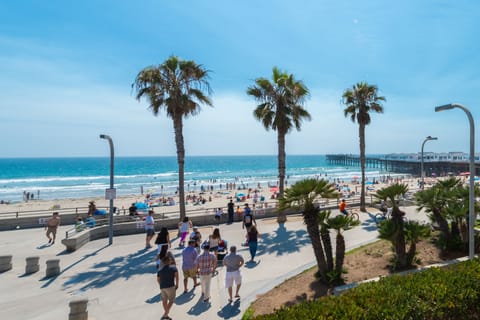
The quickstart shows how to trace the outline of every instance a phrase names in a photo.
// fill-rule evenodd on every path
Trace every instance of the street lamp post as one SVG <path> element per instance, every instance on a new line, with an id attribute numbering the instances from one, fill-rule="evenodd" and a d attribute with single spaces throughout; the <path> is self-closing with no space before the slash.
<path id="1" fill-rule="evenodd" d="M 449 104 L 435 107 L 435 112 L 438 112 L 451 109 L 456 108 L 462 109 L 466 114 L 468 118 L 470 126 L 470 166 L 469 197 L 469 259 L 473 259 L 474 255 L 474 224 L 475 220 L 474 203 L 475 199 L 474 190 L 475 166 L 474 151 L 475 153 L 474 140 L 474 133 L 475 131 L 473 118 L 469 110 L 465 107 L 459 104 L 453 103 L 454 104 Z"/>
<path id="2" fill-rule="evenodd" d="M 421 151 L 421 188 L 423 191 L 424 187 L 424 175 L 425 177 L 424 168 L 424 146 L 427 141 L 434 140 L 438 140 L 438 138 L 436 137 L 427 136 L 425 140 L 423 141 Z"/>
<path id="3" fill-rule="evenodd" d="M 114 149 L 113 142 L 110 136 L 101 133 L 100 138 L 108 140 L 110 149 L 110 188 L 106 189 L 105 198 L 109 200 L 109 208 L 110 206 L 109 213 L 109 245 L 112 245 L 113 241 L 113 216 L 114 200 L 116 197 L 116 192 L 114 188 Z"/>

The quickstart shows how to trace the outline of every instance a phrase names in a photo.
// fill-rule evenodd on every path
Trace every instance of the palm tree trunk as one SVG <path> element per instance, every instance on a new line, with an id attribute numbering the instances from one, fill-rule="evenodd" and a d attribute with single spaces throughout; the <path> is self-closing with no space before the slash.
<path id="1" fill-rule="evenodd" d="M 360 155 L 361 177 L 361 185 L 360 206 L 360 211 L 365 212 L 366 212 L 365 195 L 365 125 L 361 123 L 359 125 L 359 135 L 360 151 Z"/>
<path id="2" fill-rule="evenodd" d="M 335 265 L 335 269 L 340 277 L 343 267 L 345 255 L 345 249 L 346 251 L 345 244 L 345 240 L 342 234 L 338 231 L 336 239 L 336 248 Z"/>
<path id="3" fill-rule="evenodd" d="M 185 203 L 184 184 L 184 168 L 185 154 L 183 134 L 183 119 L 181 115 L 175 116 L 173 120 L 174 122 L 175 139 L 177 150 L 177 158 L 179 174 L 179 185 L 178 190 L 179 200 L 180 218 L 181 222 L 186 215 Z"/>
<path id="4" fill-rule="evenodd" d="M 394 221 L 396 227 L 395 244 L 395 251 L 397 259 L 398 266 L 401 268 L 407 267 L 406 245 L 404 228 L 404 224 L 403 217 L 404 213 L 397 208 L 393 208 L 392 216 L 392 220 Z"/>
<path id="5" fill-rule="evenodd" d="M 325 257 L 326 255 L 327 269 L 328 271 L 332 271 L 334 269 L 333 256 L 333 249 L 330 234 L 329 229 L 325 227 L 320 228 L 320 233 L 322 241 L 324 247 Z"/>
<path id="6" fill-rule="evenodd" d="M 279 197 L 283 197 L 284 191 L 284 186 L 286 167 L 286 163 L 285 142 L 285 132 L 282 131 L 284 130 L 278 129 L 277 133 L 278 151 L 278 161 L 279 183 Z"/>
<path id="7" fill-rule="evenodd" d="M 452 236 L 450 231 L 448 222 L 442 215 L 439 209 L 435 208 L 433 208 L 432 213 L 434 219 L 438 225 L 441 233 L 446 243 L 449 244 L 451 243 Z"/>
<path id="8" fill-rule="evenodd" d="M 416 253 L 416 243 L 415 241 L 411 241 L 409 250 L 408 251 L 406 261 L 407 259 L 407 266 L 409 266 L 413 265 L 413 261 L 415 257 Z"/>
<path id="9" fill-rule="evenodd" d="M 304 220 L 307 227 L 307 232 L 309 235 L 311 241 L 315 256 L 319 273 L 320 279 L 322 282 L 326 283 L 328 282 L 327 275 L 327 266 L 324 252 L 321 241 L 319 228 L 316 215 L 312 213 L 304 213 Z"/>

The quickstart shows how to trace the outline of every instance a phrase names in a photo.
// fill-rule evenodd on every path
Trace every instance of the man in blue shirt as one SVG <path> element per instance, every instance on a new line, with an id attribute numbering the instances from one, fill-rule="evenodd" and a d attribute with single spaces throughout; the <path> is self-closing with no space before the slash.
<path id="1" fill-rule="evenodd" d="M 198 285 L 197 280 L 197 269 L 195 263 L 198 255 L 197 251 L 195 247 L 196 242 L 195 239 L 190 239 L 186 248 L 182 252 L 182 269 L 184 276 L 184 293 L 188 292 L 187 286 L 188 278 L 192 278 L 194 282 L 194 289 Z"/>

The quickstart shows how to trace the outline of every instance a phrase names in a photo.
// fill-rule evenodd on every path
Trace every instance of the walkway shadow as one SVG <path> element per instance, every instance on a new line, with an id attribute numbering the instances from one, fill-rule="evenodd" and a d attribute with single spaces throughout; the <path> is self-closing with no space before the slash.
<path id="1" fill-rule="evenodd" d="M 92 266 L 93 271 L 89 271 L 77 274 L 66 281 L 62 286 L 66 287 L 77 284 L 84 284 L 79 290 L 102 288 L 116 280 L 122 278 L 127 280 L 133 276 L 153 272 L 155 268 L 150 262 L 153 262 L 156 253 L 155 249 L 150 251 L 142 249 L 134 253 L 124 256 L 116 257 L 108 261 L 97 263 Z M 95 251 L 94 255 L 99 251 Z"/>
<path id="2" fill-rule="evenodd" d="M 186 293 L 183 293 L 176 297 L 175 302 L 175 304 L 180 305 L 186 304 L 187 303 L 192 300 L 195 296 L 194 292 L 195 291 L 191 290 Z"/>
<path id="3" fill-rule="evenodd" d="M 306 230 L 287 230 L 284 223 L 280 223 L 277 229 L 271 233 L 261 233 L 261 240 L 259 243 L 257 251 L 257 256 L 260 256 L 264 254 L 271 254 L 279 256 L 296 252 L 303 246 L 310 245 L 311 241 Z"/>
<path id="4" fill-rule="evenodd" d="M 43 244 L 38 246 L 35 248 L 41 250 L 46 248 L 51 247 L 51 244 Z"/>
<path id="5" fill-rule="evenodd" d="M 217 313 L 218 316 L 223 319 L 228 319 L 236 317 L 240 312 L 240 300 L 235 300 L 233 304 L 229 303 L 227 304 L 220 310 Z"/>
<path id="6" fill-rule="evenodd" d="M 202 297 L 200 297 L 196 304 L 190 308 L 187 312 L 190 315 L 195 315 L 197 316 L 211 308 L 211 303 L 209 302 L 203 302 L 203 301 Z"/>
<path id="7" fill-rule="evenodd" d="M 375 217 L 375 215 L 369 212 L 365 212 L 368 214 L 369 218 L 366 220 L 362 221 L 361 225 L 363 229 L 370 232 L 378 230 L 377 229 L 377 225 Z"/>
<path id="8" fill-rule="evenodd" d="M 160 303 L 161 301 L 161 294 L 159 293 L 154 296 L 144 301 L 149 304 Z"/>
<path id="9" fill-rule="evenodd" d="M 248 261 L 244 264 L 245 268 L 250 269 L 255 268 L 261 261 L 262 260 L 258 260 L 254 261 Z"/>
<path id="10" fill-rule="evenodd" d="M 104 246 L 91 253 L 87 254 L 77 261 L 73 263 L 61 270 L 60 274 L 54 277 L 50 278 L 43 278 L 39 281 L 43 281 L 48 280 L 43 286 L 42 284 L 42 288 L 48 287 L 56 278 L 75 266 L 76 265 L 82 262 L 91 257 L 96 255 L 101 251 L 107 247 L 108 247 L 108 245 L 104 245 Z M 57 254 L 57 256 L 59 255 L 61 254 Z"/>

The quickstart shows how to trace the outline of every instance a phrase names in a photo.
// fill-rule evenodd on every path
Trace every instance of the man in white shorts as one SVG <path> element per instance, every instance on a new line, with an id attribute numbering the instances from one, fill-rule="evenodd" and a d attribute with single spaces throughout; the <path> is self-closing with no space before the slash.
<path id="1" fill-rule="evenodd" d="M 237 249 L 236 246 L 230 246 L 230 253 L 223 258 L 223 264 L 226 268 L 226 272 L 225 285 L 228 291 L 229 296 L 229 300 L 230 304 L 233 301 L 232 296 L 232 288 L 235 281 L 236 287 L 236 291 L 235 298 L 240 298 L 239 293 L 240 288 L 242 280 L 242 276 L 239 269 L 244 265 L 244 260 L 242 256 L 236 253 Z"/>

